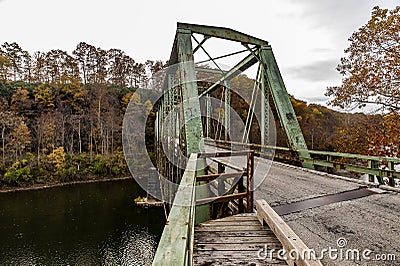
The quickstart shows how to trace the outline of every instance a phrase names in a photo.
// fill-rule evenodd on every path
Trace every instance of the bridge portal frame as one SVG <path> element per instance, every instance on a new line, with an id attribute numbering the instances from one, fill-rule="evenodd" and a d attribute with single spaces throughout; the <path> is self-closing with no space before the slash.
<path id="1" fill-rule="evenodd" d="M 163 86 L 163 98 L 158 109 L 157 117 L 158 129 L 158 141 L 167 139 L 168 145 L 176 147 L 175 141 L 179 135 L 180 148 L 188 159 L 192 153 L 204 152 L 204 135 L 201 116 L 200 100 L 204 95 L 207 100 L 210 93 L 221 86 L 228 87 L 231 80 L 257 63 L 261 71 L 260 81 L 262 85 L 261 132 L 261 145 L 268 145 L 269 135 L 269 95 L 271 95 L 281 123 L 286 135 L 290 149 L 303 158 L 311 158 L 309 153 L 301 130 L 271 47 L 268 42 L 234 30 L 226 28 L 194 24 L 178 23 L 174 41 Z M 196 78 L 196 66 L 194 60 L 194 53 L 201 48 L 215 64 L 216 58 L 212 58 L 202 45 L 211 38 L 217 38 L 229 41 L 241 43 L 245 48 L 243 51 L 234 53 L 249 52 L 246 56 L 228 71 L 221 71 L 223 77 L 199 94 Z M 175 183 L 179 182 L 183 173 L 175 170 L 175 166 L 165 158 L 164 153 L 157 149 L 157 157 L 158 168 L 163 176 Z M 230 116 L 230 92 L 229 88 L 224 92 L 225 104 L 225 139 L 228 139 Z M 210 217 L 210 206 L 197 206 L 200 210 L 195 213 L 197 222 L 207 221 Z M 166 112 L 174 112 L 178 109 L 179 115 L 171 115 L 174 121 L 168 125 L 174 125 L 175 129 L 170 128 L 165 130 L 161 128 L 166 118 Z M 204 186 L 195 194 L 202 198 L 208 197 L 209 192 Z M 200 175 L 204 172 L 205 162 L 198 164 L 198 174 Z M 313 164 L 304 161 L 302 166 L 313 169 Z M 203 40 L 198 41 L 193 34 L 203 34 Z M 185 169 L 185 163 L 181 159 L 179 164 L 181 169 Z M 206 121 L 207 135 L 210 130 L 209 121 Z M 197 42 L 197 46 L 193 48 L 192 38 Z M 174 104 L 180 104 L 179 108 L 175 108 Z M 168 196 L 173 192 L 166 190 Z M 211 107 L 206 105 L 209 113 Z M 219 59 L 233 54 L 218 57 Z M 164 136 L 167 131 L 168 136 Z M 175 79 L 179 79 L 177 83 Z"/>
<path id="2" fill-rule="evenodd" d="M 271 95 L 281 123 L 288 141 L 289 148 L 304 158 L 311 158 L 308 152 L 308 149 L 288 94 L 271 46 L 267 41 L 228 28 L 194 24 L 182 23 L 177 22 L 177 31 L 169 62 L 170 66 L 178 64 L 181 71 L 187 75 L 181 77 L 181 83 L 184 85 L 182 89 L 182 98 L 185 111 L 184 116 L 185 122 L 191 114 L 199 118 L 194 121 L 190 120 L 185 126 L 187 147 L 186 151 L 188 156 L 193 152 L 202 152 L 201 148 L 204 144 L 203 137 L 203 132 L 200 115 L 200 98 L 208 95 L 221 85 L 226 86 L 232 78 L 245 71 L 258 62 L 261 66 L 262 96 L 262 102 L 261 115 L 262 119 L 261 132 L 261 145 L 266 145 L 269 137 L 269 95 Z M 240 43 L 248 50 L 249 54 L 223 75 L 220 79 L 199 95 L 197 86 L 195 80 L 195 74 L 194 53 L 201 48 L 206 41 L 211 38 L 217 38 Z M 194 34 L 202 34 L 204 38 L 193 50 L 192 46 L 192 41 L 190 37 Z M 225 93 L 226 104 L 228 104 L 230 97 L 230 93 L 227 89 Z M 314 169 L 312 164 L 304 162 L 303 167 Z M 226 115 L 225 127 L 229 122 L 230 117 Z M 193 113 L 188 114 L 189 104 Z M 230 109 L 226 105 L 225 110 Z M 214 61 L 214 59 L 210 57 L 210 60 Z"/>

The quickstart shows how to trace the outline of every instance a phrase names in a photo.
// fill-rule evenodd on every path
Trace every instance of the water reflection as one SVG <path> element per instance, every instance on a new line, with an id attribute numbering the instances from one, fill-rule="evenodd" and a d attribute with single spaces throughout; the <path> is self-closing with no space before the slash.
<path id="1" fill-rule="evenodd" d="M 141 192 L 133 180 L 81 185 L 44 190 L 7 194 L 0 194 L 0 265 L 151 265 L 164 223 L 163 213 L 161 209 L 140 209 L 133 206 L 133 198 Z"/>
<path id="2" fill-rule="evenodd" d="M 141 228 L 135 227 L 137 228 L 130 228 L 123 232 L 122 236 L 117 236 L 118 240 L 112 235 L 109 240 L 105 242 L 104 246 L 101 248 L 102 260 L 102 265 L 108 266 L 115 265 L 151 265 L 152 259 L 155 253 L 157 244 L 155 236 Z"/>

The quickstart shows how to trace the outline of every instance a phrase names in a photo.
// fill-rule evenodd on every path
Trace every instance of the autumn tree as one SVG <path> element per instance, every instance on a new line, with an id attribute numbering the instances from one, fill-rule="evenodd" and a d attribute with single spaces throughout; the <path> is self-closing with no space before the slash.
<path id="1" fill-rule="evenodd" d="M 343 77 L 341 86 L 328 87 L 326 95 L 332 97 L 331 104 L 342 108 L 347 107 L 364 107 L 368 104 L 378 105 L 383 110 L 393 112 L 400 112 L 400 106 L 400 8 L 399 6 L 392 10 L 384 9 L 377 7 L 373 8 L 371 19 L 363 26 L 351 35 L 349 39 L 351 45 L 344 52 L 348 55 L 341 59 L 341 63 L 336 68 Z"/>
<path id="2" fill-rule="evenodd" d="M 78 65 L 72 56 L 70 56 L 67 52 L 60 50 L 52 50 L 46 54 L 46 65 L 48 69 L 48 72 L 53 83 L 57 83 L 61 82 L 61 78 L 68 77 L 79 78 L 79 69 Z"/>
<path id="3" fill-rule="evenodd" d="M 46 83 L 43 83 L 39 85 L 33 90 L 35 100 L 41 108 L 51 108 L 55 106 L 54 99 L 55 101 L 55 95 L 54 90 L 50 84 Z"/>
<path id="4" fill-rule="evenodd" d="M 12 137 L 10 143 L 9 143 L 13 148 L 14 154 L 15 152 L 16 159 L 20 160 L 23 154 L 26 150 L 29 150 L 31 141 L 31 133 L 29 129 L 23 119 L 18 119 L 17 123 L 12 132 Z"/>
<path id="5" fill-rule="evenodd" d="M 367 120 L 363 125 L 350 128 L 341 128 L 341 137 L 337 140 L 343 144 L 338 148 L 344 151 L 352 151 L 358 153 L 365 153 L 376 155 L 399 156 L 396 147 L 400 146 L 397 129 L 399 127 L 400 97 L 400 6 L 390 10 L 373 7 L 371 19 L 349 37 L 350 45 L 344 52 L 348 55 L 342 59 L 337 69 L 343 77 L 341 86 L 328 87 L 326 95 L 332 97 L 330 104 L 343 108 L 348 107 L 357 107 L 362 108 L 368 105 L 378 106 L 382 116 L 378 122 L 374 116 L 366 116 Z M 353 139 L 348 141 L 343 136 Z M 366 146 L 367 140 L 367 148 L 361 148 Z"/>
<path id="6" fill-rule="evenodd" d="M 26 54 L 18 44 L 14 42 L 12 43 L 5 42 L 2 46 L 3 50 L 4 56 L 7 57 L 11 65 L 10 71 L 12 76 L 13 76 L 13 81 L 22 80 L 23 76 L 23 58 Z"/>
<path id="7" fill-rule="evenodd" d="M 33 55 L 32 71 L 33 81 L 36 82 L 40 83 L 49 82 L 50 80 L 48 75 L 47 74 L 46 56 L 46 54 L 42 52 L 35 52 Z"/>
<path id="8" fill-rule="evenodd" d="M 6 82 L 10 73 L 11 63 L 11 61 L 5 56 L 4 52 L 0 49 L 0 82 Z"/>
<path id="9" fill-rule="evenodd" d="M 26 89 L 18 88 L 16 92 L 12 95 L 11 102 L 11 106 L 10 106 L 13 111 L 15 111 L 20 114 L 27 113 L 29 110 L 30 112 L 32 102 L 30 98 L 29 97 L 29 93 Z"/>

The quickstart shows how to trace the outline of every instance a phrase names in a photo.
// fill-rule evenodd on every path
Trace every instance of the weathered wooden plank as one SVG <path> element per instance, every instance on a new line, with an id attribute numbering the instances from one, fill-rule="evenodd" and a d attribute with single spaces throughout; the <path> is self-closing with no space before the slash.
<path id="1" fill-rule="evenodd" d="M 250 220 L 258 220 L 257 216 L 253 214 L 254 215 L 236 215 L 223 218 L 215 220 L 211 220 L 204 223 L 216 222 L 233 221 Z"/>
<path id="2" fill-rule="evenodd" d="M 266 244 L 269 248 L 278 250 L 282 249 L 282 245 L 268 226 L 262 226 L 258 218 L 255 214 L 241 214 L 216 220 L 205 222 L 200 224 L 195 227 L 195 240 L 193 258 L 194 265 L 287 265 L 285 261 L 279 260 L 276 258 L 263 258 L 258 256 L 265 248 Z"/>
<path id="3" fill-rule="evenodd" d="M 262 230 L 262 228 L 259 221 L 257 220 L 253 220 L 249 221 L 229 221 L 217 222 L 203 223 L 198 225 L 198 228 L 205 227 L 213 226 L 214 227 L 219 227 L 223 226 L 227 227 L 232 226 L 244 226 L 253 225 L 257 225 L 261 228 L 258 229 Z"/>
<path id="4" fill-rule="evenodd" d="M 282 244 L 278 241 L 277 243 L 215 243 L 201 244 L 199 243 L 194 246 L 194 250 L 195 252 L 203 250 L 220 251 L 234 251 L 232 250 L 239 251 L 257 251 L 261 250 L 265 248 L 265 245 L 268 245 L 268 248 L 277 249 L 277 250 L 282 248 Z"/>
<path id="5" fill-rule="evenodd" d="M 193 260 L 195 265 L 253 265 L 251 266 L 260 265 L 258 266 L 264 265 L 275 266 L 287 265 L 285 261 L 278 260 L 274 259 L 270 260 L 266 260 L 254 258 L 235 258 L 233 253 L 231 256 L 233 257 L 219 258 L 208 257 L 204 258 L 196 257 Z"/>
<path id="6" fill-rule="evenodd" d="M 248 225 L 244 226 L 237 225 L 239 226 L 232 226 L 226 227 L 222 226 L 214 227 L 205 227 L 207 226 L 197 227 L 195 228 L 196 234 L 197 232 L 206 231 L 211 231 L 209 232 L 218 231 L 257 231 L 261 231 L 260 226 L 253 225 L 247 226 Z"/>
<path id="7" fill-rule="evenodd" d="M 251 265 L 255 266 L 256 265 L 286 265 L 288 264 L 284 261 L 280 260 L 276 258 L 260 259 L 256 257 L 248 257 L 238 258 L 234 257 L 235 255 L 232 255 L 233 257 L 229 257 L 231 256 L 229 255 L 223 258 L 218 258 L 210 256 L 208 257 L 194 257 L 193 260 L 194 265 Z"/>
<path id="8" fill-rule="evenodd" d="M 246 259 L 248 260 L 259 259 L 259 254 L 263 259 L 264 255 L 265 254 L 259 253 L 259 250 L 254 250 L 238 252 L 233 250 L 229 250 L 231 251 L 199 251 L 194 254 L 194 258 L 205 258 L 209 257 L 218 258 L 227 258 L 242 259 L 240 260 Z M 273 254 L 272 259 L 279 260 L 276 256 L 276 254 Z M 265 260 L 269 260 L 271 258 L 267 257 L 269 258 L 265 258 Z M 280 260 L 280 261 L 285 262 L 284 260 Z"/>
<path id="9" fill-rule="evenodd" d="M 210 223 L 218 223 L 233 222 L 250 221 L 258 221 L 258 219 L 254 217 L 235 217 L 234 219 L 230 219 L 222 218 L 224 219 L 212 220 L 201 224 Z"/>
<path id="10" fill-rule="evenodd" d="M 256 200 L 257 210 L 257 214 L 261 220 L 266 222 L 271 229 L 275 234 L 282 244 L 285 250 L 290 251 L 296 250 L 297 254 L 304 254 L 303 250 L 308 250 L 308 247 L 304 243 L 282 219 L 268 204 L 265 200 Z M 289 260 L 286 262 L 290 265 L 311 266 L 322 266 L 322 263 L 318 260 L 310 260 L 306 258 L 302 258 L 299 255 L 299 258 L 295 260 Z"/>
<path id="11" fill-rule="evenodd" d="M 196 231 L 195 236 L 196 238 L 201 236 L 220 237 L 230 237 L 247 236 L 251 237 L 266 236 L 275 236 L 272 231 L 268 231 L 264 230 L 262 231 L 256 230 L 254 231 L 227 231 L 229 232 L 221 231 L 214 231 L 216 232 L 208 231 Z"/>
<path id="12" fill-rule="evenodd" d="M 258 237 L 251 236 L 247 236 L 225 237 L 213 237 L 202 235 L 204 236 L 196 236 L 195 239 L 195 244 L 199 244 L 218 243 L 224 243 L 228 244 L 237 243 L 261 243 L 265 244 L 270 243 L 278 243 L 280 244 L 279 240 L 274 235 L 268 236 L 256 236 Z"/>

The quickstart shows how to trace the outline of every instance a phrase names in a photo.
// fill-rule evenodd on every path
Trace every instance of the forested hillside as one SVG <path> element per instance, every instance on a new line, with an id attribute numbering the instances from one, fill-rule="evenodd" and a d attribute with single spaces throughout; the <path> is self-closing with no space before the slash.
<path id="1" fill-rule="evenodd" d="M 143 86 L 151 75 L 164 67 L 162 61 L 139 63 L 119 49 L 104 50 L 82 42 L 78 44 L 72 54 L 59 50 L 30 54 L 15 43 L 6 43 L 0 47 L 0 126 L 1 133 L 0 154 L 0 184 L 8 186 L 16 186 L 43 183 L 77 180 L 107 176 L 119 176 L 128 174 L 121 143 L 123 115 L 133 94 L 137 103 L 152 107 L 151 103 L 143 101 L 140 95 L 134 93 L 135 89 Z M 366 135 L 361 131 L 356 131 L 360 136 L 360 142 L 348 142 L 357 127 L 350 124 L 366 120 L 364 114 L 347 114 L 336 112 L 319 105 L 306 103 L 292 98 L 292 102 L 309 148 L 315 149 L 348 151 L 360 153 L 368 153 L 368 143 L 362 142 Z M 233 94 L 232 106 L 241 114 L 245 115 L 248 106 Z M 242 86 L 252 86 L 252 80 L 241 74 L 234 82 Z M 277 120 L 278 146 L 285 146 L 287 142 Z M 257 143 L 257 126 L 255 126 L 251 138 Z M 147 141 L 152 144 L 151 135 Z"/>
<path id="2" fill-rule="evenodd" d="M 1 141 L 0 147 L 1 157 L 0 171 L 2 184 L 19 185 L 29 182 L 45 182 L 55 180 L 65 181 L 107 175 L 118 175 L 127 174 L 121 143 L 121 131 L 123 114 L 135 88 L 145 83 L 148 76 L 162 68 L 162 63 L 150 61 L 138 63 L 119 49 L 104 50 L 85 43 L 80 43 L 71 55 L 61 50 L 53 50 L 47 53 L 37 52 L 32 55 L 25 51 L 16 43 L 5 43 L 0 47 L 0 119 Z"/>

